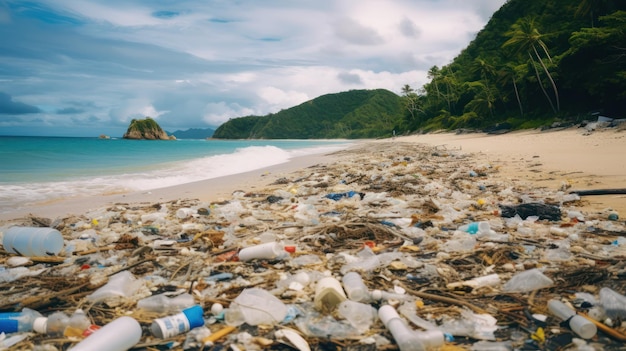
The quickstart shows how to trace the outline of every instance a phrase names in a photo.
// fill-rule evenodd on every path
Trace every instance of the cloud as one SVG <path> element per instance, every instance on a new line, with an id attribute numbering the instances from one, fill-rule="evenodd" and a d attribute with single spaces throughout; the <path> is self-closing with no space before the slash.
<path id="1" fill-rule="evenodd" d="M 55 112 L 58 114 L 77 114 L 85 112 L 83 109 L 79 109 L 74 107 L 67 107 L 65 108 L 59 109 Z"/>
<path id="2" fill-rule="evenodd" d="M 342 83 L 349 84 L 362 84 L 363 82 L 358 74 L 349 73 L 345 72 L 342 72 L 338 74 L 338 78 Z"/>
<path id="3" fill-rule="evenodd" d="M 400 32 L 405 36 L 411 38 L 416 38 L 420 36 L 421 32 L 420 28 L 411 20 L 410 19 L 405 17 L 400 23 L 398 27 L 399 27 Z"/>
<path id="4" fill-rule="evenodd" d="M 0 114 L 9 109 L 27 114 L 11 115 L 11 124 L 47 133 L 84 128 L 84 133 L 122 135 L 132 118 L 154 117 L 165 130 L 214 127 L 233 117 L 274 113 L 322 95 L 355 89 L 387 89 L 398 93 L 406 83 L 416 88 L 427 82 L 426 73 L 433 65 L 442 66 L 450 62 L 473 38 L 504 0 L 415 0 L 275 1 L 218 1 L 182 0 L 174 2 L 157 2 L 146 0 L 31 0 L 0 2 L 0 80 L 6 93 L 0 96 Z M 7 93 L 20 98 L 14 101 Z"/>
<path id="5" fill-rule="evenodd" d="M 336 21 L 334 25 L 334 31 L 338 37 L 350 44 L 361 45 L 376 45 L 381 44 L 385 41 L 374 28 L 368 27 L 350 18 L 341 18 Z"/>
<path id="6" fill-rule="evenodd" d="M 0 92 L 0 114 L 15 115 L 30 114 L 42 112 L 39 108 L 35 106 L 20 102 L 14 101 L 10 95 L 2 92 Z"/>

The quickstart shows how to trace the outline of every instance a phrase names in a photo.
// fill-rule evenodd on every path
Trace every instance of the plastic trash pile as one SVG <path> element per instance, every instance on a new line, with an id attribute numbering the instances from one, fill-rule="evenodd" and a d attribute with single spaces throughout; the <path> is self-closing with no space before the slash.
<path id="1" fill-rule="evenodd" d="M 189 199 L 157 204 L 120 204 L 76 216 L 55 219 L 25 218 L 3 223 L 0 261 L 0 349 L 23 350 L 345 350 L 621 350 L 626 339 L 625 222 L 611 208 L 588 214 L 579 210 L 579 196 L 498 178 L 498 168 L 489 164 L 477 165 L 469 154 L 396 142 L 368 144 L 359 149 L 340 151 L 335 163 L 314 166 L 268 183 L 262 191 L 238 191 L 228 200 L 208 204 Z"/>

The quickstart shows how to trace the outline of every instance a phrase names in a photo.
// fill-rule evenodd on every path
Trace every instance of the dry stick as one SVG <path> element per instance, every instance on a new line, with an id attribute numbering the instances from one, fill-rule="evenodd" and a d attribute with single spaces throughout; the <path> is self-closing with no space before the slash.
<path id="1" fill-rule="evenodd" d="M 111 276 L 123 271 L 130 269 L 147 262 L 155 261 L 156 258 L 149 258 L 135 263 L 126 267 L 124 267 L 114 272 L 107 275 L 107 276 Z"/>
<path id="2" fill-rule="evenodd" d="M 404 285 L 405 284 L 400 283 L 405 290 L 411 294 L 423 299 L 427 299 L 440 302 L 443 302 L 455 305 L 464 306 L 469 308 L 475 312 L 483 314 L 488 314 L 490 313 L 480 307 L 474 305 L 466 301 L 459 298 L 451 298 L 423 292 L 418 291 L 410 289 Z"/>
<path id="3" fill-rule="evenodd" d="M 185 262 L 185 263 L 178 267 L 173 273 L 170 278 L 170 280 L 173 280 L 174 278 L 178 273 L 180 271 L 185 267 L 191 264 L 189 263 L 191 262 Z"/>
<path id="4" fill-rule="evenodd" d="M 78 251 L 78 255 L 82 256 L 102 251 L 107 251 L 115 249 L 115 245 L 109 245 L 111 246 L 107 246 L 91 249 L 79 252 Z"/>
<path id="5" fill-rule="evenodd" d="M 576 194 L 580 196 L 593 195 L 607 195 L 622 194 L 626 194 L 626 188 L 618 188 L 616 189 L 604 189 L 582 190 L 578 190 L 570 191 L 570 194 Z"/>
<path id="6" fill-rule="evenodd" d="M 54 298 L 60 296 L 64 296 L 69 295 L 74 292 L 82 288 L 90 285 L 90 282 L 87 282 L 71 288 L 56 292 L 51 293 L 44 296 L 31 296 L 24 299 L 19 302 L 19 305 L 23 307 L 28 307 L 36 310 L 39 306 L 43 306 L 47 304 Z"/>

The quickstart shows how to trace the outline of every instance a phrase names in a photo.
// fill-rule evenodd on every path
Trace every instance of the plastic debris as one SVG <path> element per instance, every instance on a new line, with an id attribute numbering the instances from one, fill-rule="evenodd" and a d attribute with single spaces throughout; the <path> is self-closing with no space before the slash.
<path id="1" fill-rule="evenodd" d="M 625 224 L 612 208 L 586 212 L 574 195 L 559 190 L 535 189 L 514 181 L 497 177 L 498 167 L 478 164 L 460 152 L 413 145 L 377 143 L 346 161 L 311 167 L 251 192 L 237 191 L 228 199 L 207 203 L 196 200 L 178 200 L 165 203 L 117 204 L 80 215 L 52 220 L 29 217 L 0 225 L 2 236 L 14 226 L 55 228 L 63 235 L 63 249 L 54 255 L 28 257 L 0 249 L 0 313 L 36 311 L 37 325 L 0 337 L 0 346 L 26 350 L 33 345 L 46 345 L 51 349 L 95 349 L 94 342 L 106 350 L 137 348 L 200 350 L 212 346 L 216 349 L 268 349 L 280 343 L 298 350 L 346 349 L 471 350 L 553 349 L 567 347 L 612 349 L 626 341 L 624 299 L 626 273 L 621 263 L 626 255 Z M 555 313 L 548 308 L 551 300 L 563 301 L 569 310 Z M 589 321 L 597 328 L 596 336 L 584 342 Z M 193 306 L 194 317 L 190 319 L 182 311 Z M 163 325 L 148 333 L 154 323 Z"/>

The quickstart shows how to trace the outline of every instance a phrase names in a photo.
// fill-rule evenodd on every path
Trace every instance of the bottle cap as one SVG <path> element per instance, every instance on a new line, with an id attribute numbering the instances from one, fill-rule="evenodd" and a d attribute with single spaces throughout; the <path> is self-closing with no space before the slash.
<path id="1" fill-rule="evenodd" d="M 182 311 L 182 313 L 186 316 L 189 321 L 190 329 L 191 329 L 202 326 L 206 323 L 204 322 L 203 315 L 204 311 L 200 305 L 195 305 L 193 306 L 188 308 Z"/>
<path id="2" fill-rule="evenodd" d="M 46 317 L 37 317 L 33 322 L 33 330 L 38 333 L 45 334 L 47 329 L 47 324 L 48 318 Z"/>
<path id="3" fill-rule="evenodd" d="M 377 289 L 376 289 L 372 291 L 371 294 L 372 299 L 377 300 L 381 300 L 382 298 L 382 291 Z"/>

